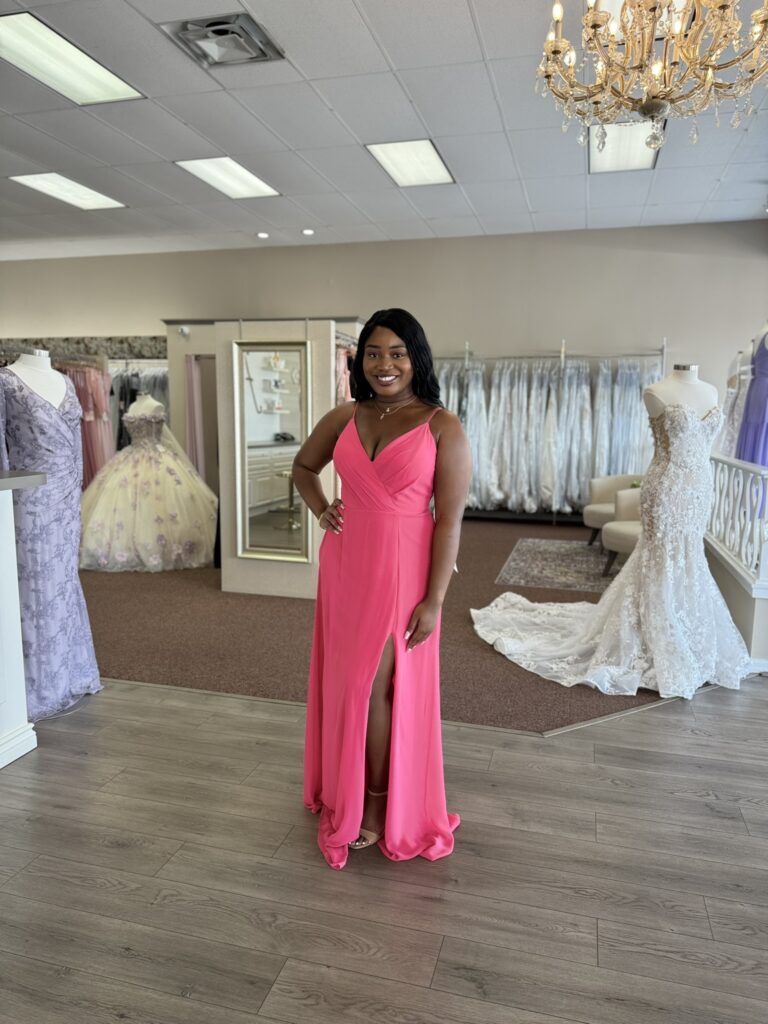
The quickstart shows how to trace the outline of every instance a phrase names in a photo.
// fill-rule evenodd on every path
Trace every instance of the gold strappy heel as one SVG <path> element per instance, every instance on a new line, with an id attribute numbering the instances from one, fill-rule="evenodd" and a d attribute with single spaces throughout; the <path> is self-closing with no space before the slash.
<path id="1" fill-rule="evenodd" d="M 358 839 L 349 843 L 348 847 L 353 850 L 362 850 L 378 842 L 384 836 L 384 829 L 378 832 L 362 828 L 360 828 L 360 834 Z M 389 790 L 378 792 L 367 789 L 367 793 L 372 796 L 377 797 L 386 796 Z"/>

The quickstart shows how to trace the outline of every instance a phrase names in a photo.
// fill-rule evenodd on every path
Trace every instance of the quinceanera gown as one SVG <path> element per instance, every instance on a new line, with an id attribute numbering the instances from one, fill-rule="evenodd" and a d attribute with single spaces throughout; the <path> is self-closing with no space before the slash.
<path id="1" fill-rule="evenodd" d="M 147 414 L 125 414 L 123 421 L 131 437 L 131 444 L 120 451 L 102 468 L 82 495 L 82 537 L 80 549 L 80 568 L 102 571 L 156 571 L 195 568 L 209 565 L 213 558 L 218 500 L 202 479 L 165 424 L 165 414 L 161 403 L 155 403 L 155 409 Z"/>
<path id="2" fill-rule="evenodd" d="M 709 452 L 723 420 L 718 406 L 701 418 L 691 406 L 670 403 L 661 414 L 650 419 L 656 450 L 640 490 L 642 534 L 632 554 L 598 603 L 534 603 L 508 591 L 481 610 L 470 609 L 476 632 L 502 654 L 530 671 L 569 687 L 583 682 L 608 694 L 634 695 L 640 687 L 658 691 L 661 696 L 690 698 L 706 681 L 736 690 L 749 671 L 751 660 L 707 565 L 703 539 L 714 494 Z"/>
<path id="3" fill-rule="evenodd" d="M 318 586 L 308 692 L 304 785 L 304 804 L 319 815 L 318 844 L 329 865 L 336 870 L 346 866 L 349 842 L 358 838 L 364 802 L 366 730 L 371 687 L 387 638 L 393 636 L 395 657 L 388 796 L 384 838 L 378 844 L 382 853 L 395 862 L 420 856 L 433 861 L 452 853 L 459 816 L 447 813 L 444 786 L 439 691 L 439 655 L 440 621 L 429 638 L 408 652 L 404 635 L 414 608 L 425 598 L 429 580 L 434 519 L 430 509 L 437 451 L 428 420 L 388 443 L 371 461 L 362 446 L 354 415 L 339 435 L 332 457 L 343 484 L 344 521 L 341 534 L 326 530 L 320 546 Z"/>
<path id="4" fill-rule="evenodd" d="M 13 494 L 27 707 L 30 721 L 37 721 L 68 708 L 85 694 L 97 693 L 101 687 L 89 620 L 78 573 L 78 545 L 80 537 L 80 501 L 83 465 L 81 433 L 81 409 L 71 380 L 65 377 L 65 397 L 57 407 L 37 393 L 11 369 L 0 369 L 0 469 L 46 473 L 46 485 Z"/>

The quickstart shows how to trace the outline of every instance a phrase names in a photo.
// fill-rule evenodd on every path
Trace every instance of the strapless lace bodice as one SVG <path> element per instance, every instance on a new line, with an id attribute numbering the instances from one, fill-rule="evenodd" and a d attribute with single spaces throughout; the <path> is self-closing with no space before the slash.
<path id="1" fill-rule="evenodd" d="M 150 444 L 160 443 L 165 422 L 165 416 L 161 413 L 150 415 L 124 415 L 123 420 L 133 445 Z"/>

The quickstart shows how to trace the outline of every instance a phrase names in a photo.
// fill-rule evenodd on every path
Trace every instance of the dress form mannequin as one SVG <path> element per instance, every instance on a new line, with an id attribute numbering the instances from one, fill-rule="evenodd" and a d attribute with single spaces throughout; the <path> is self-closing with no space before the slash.
<path id="1" fill-rule="evenodd" d="M 143 416 L 150 416 L 158 412 L 164 412 L 164 405 L 145 392 L 140 392 L 135 400 L 129 407 L 125 414 L 132 417 Z"/>
<path id="2" fill-rule="evenodd" d="M 64 375 L 53 369 L 48 351 L 35 349 L 33 354 L 23 354 L 13 363 L 9 367 L 27 386 L 57 409 L 62 403 L 66 393 L 66 380 Z"/>
<path id="3" fill-rule="evenodd" d="M 702 417 L 720 402 L 717 387 L 698 379 L 698 365 L 675 364 L 672 372 L 665 377 L 646 388 L 643 393 L 643 399 L 650 417 L 654 418 L 662 414 L 668 405 L 683 405 L 692 408 Z"/>

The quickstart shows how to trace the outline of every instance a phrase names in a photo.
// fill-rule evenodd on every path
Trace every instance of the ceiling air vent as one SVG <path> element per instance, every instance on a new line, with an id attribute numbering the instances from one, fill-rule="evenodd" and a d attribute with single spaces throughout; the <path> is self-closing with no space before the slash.
<path id="1" fill-rule="evenodd" d="M 247 14 L 236 14 L 167 23 L 160 26 L 177 44 L 203 66 L 236 64 L 248 62 L 263 62 L 284 59 L 284 53 L 257 22 Z"/>

